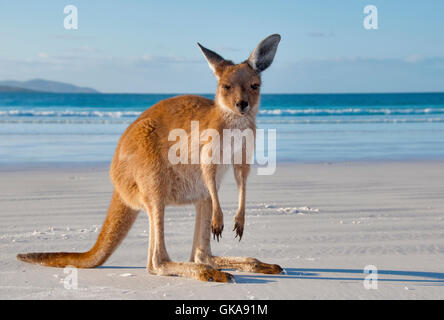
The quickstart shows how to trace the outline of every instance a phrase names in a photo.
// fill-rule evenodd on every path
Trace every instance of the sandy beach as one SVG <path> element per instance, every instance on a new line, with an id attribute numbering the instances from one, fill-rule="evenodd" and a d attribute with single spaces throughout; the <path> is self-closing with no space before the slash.
<path id="1" fill-rule="evenodd" d="M 25 264 L 14 259 L 17 253 L 35 251 L 85 251 L 93 245 L 105 216 L 112 190 L 106 165 L 73 165 L 20 167 L 0 166 L 0 299 L 423 299 L 444 299 L 444 162 L 405 162 L 339 163 L 325 164 L 280 164 L 273 176 L 257 176 L 253 170 L 247 187 L 247 215 L 244 236 L 240 243 L 231 231 L 237 203 L 237 193 L 233 177 L 229 172 L 220 191 L 226 226 L 221 242 L 212 241 L 213 253 L 219 255 L 252 256 L 266 262 L 281 264 L 288 274 L 264 275 L 232 271 L 236 284 L 207 283 L 181 278 L 149 275 L 145 270 L 149 227 L 147 215 L 141 212 L 130 234 L 102 268 L 78 270 L 78 289 L 65 289 L 63 280 L 67 275 L 60 269 Z M 166 214 L 166 240 L 171 259 L 187 262 L 190 254 L 194 223 L 194 207 L 169 207 Z M 374 265 L 378 271 L 378 288 L 367 290 L 364 286 L 364 267 Z"/>

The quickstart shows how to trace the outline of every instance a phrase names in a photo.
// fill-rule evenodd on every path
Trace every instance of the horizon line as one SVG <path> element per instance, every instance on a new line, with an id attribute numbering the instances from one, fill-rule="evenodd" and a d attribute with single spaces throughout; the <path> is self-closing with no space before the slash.
<path id="1" fill-rule="evenodd" d="M 272 93 L 274 92 L 261 93 L 261 95 L 331 95 L 364 94 L 444 94 L 444 90 L 442 91 L 406 91 L 368 92 L 294 92 Z M 105 94 L 110 94 L 145 95 L 151 94 L 152 95 L 213 95 L 216 93 L 194 92 L 99 92 L 59 92 L 52 92 L 37 91 L 33 92 L 22 92 L 25 93 L 41 93 L 64 94 L 96 94 L 100 95 Z"/>

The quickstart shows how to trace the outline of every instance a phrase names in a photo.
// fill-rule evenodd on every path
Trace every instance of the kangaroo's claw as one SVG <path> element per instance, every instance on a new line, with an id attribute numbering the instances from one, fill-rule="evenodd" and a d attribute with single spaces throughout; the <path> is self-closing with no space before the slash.
<path id="1" fill-rule="evenodd" d="M 218 243 L 219 241 L 219 237 L 222 238 L 222 232 L 224 227 L 223 223 L 221 227 L 215 226 L 212 225 L 212 227 L 213 239 L 217 239 Z"/>
<path id="2" fill-rule="evenodd" d="M 244 215 L 245 217 L 245 212 L 243 211 L 239 212 L 238 213 L 235 217 L 234 222 L 234 226 L 233 231 L 237 232 L 235 238 L 239 237 L 239 242 L 242 238 L 242 237 L 244 229 L 245 220 Z"/>
<path id="3" fill-rule="evenodd" d="M 242 226 L 239 222 L 235 222 L 235 224 L 233 230 L 234 232 L 235 230 L 236 234 L 235 238 L 237 238 L 239 235 L 239 242 L 242 238 L 243 232 L 243 224 Z"/>
<path id="4" fill-rule="evenodd" d="M 217 239 L 218 242 L 220 237 L 221 239 L 222 237 L 222 233 L 224 226 L 223 219 L 223 215 L 221 210 L 215 212 L 213 212 L 212 219 L 211 228 L 213 235 L 213 239 Z"/>

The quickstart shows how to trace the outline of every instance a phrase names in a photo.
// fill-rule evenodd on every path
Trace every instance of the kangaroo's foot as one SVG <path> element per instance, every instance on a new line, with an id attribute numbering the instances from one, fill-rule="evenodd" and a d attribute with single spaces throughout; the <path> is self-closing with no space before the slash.
<path id="1" fill-rule="evenodd" d="M 187 262 L 174 262 L 168 261 L 160 264 L 155 267 L 151 265 L 148 269 L 148 272 L 152 274 L 158 275 L 169 276 L 177 276 L 190 278 L 203 281 L 226 282 L 234 282 L 234 277 L 230 274 L 226 272 L 220 271 L 216 269 L 209 265 L 199 263 Z"/>
<path id="2" fill-rule="evenodd" d="M 278 274 L 283 273 L 283 269 L 279 265 L 263 263 L 257 259 L 248 257 L 234 257 L 212 256 L 213 263 L 217 266 L 218 269 L 234 269 L 242 271 L 258 273 L 269 274 Z"/>
<path id="3" fill-rule="evenodd" d="M 214 239 L 218 239 L 216 240 L 219 241 L 219 237 L 222 238 L 222 232 L 224 227 L 223 220 L 223 214 L 221 209 L 219 208 L 220 209 L 213 210 L 212 217 L 211 225 L 211 229 L 213 236 Z"/>

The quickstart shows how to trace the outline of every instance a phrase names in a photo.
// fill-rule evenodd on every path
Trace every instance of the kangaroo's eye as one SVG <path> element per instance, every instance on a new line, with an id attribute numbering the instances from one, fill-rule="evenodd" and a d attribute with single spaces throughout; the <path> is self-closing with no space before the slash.
<path id="1" fill-rule="evenodd" d="M 223 85 L 223 87 L 222 85 L 223 89 L 227 90 L 231 89 L 231 86 L 229 85 Z"/>
<path id="2" fill-rule="evenodd" d="M 259 87 L 259 85 L 257 84 L 252 84 L 251 87 L 253 90 L 257 90 Z"/>

